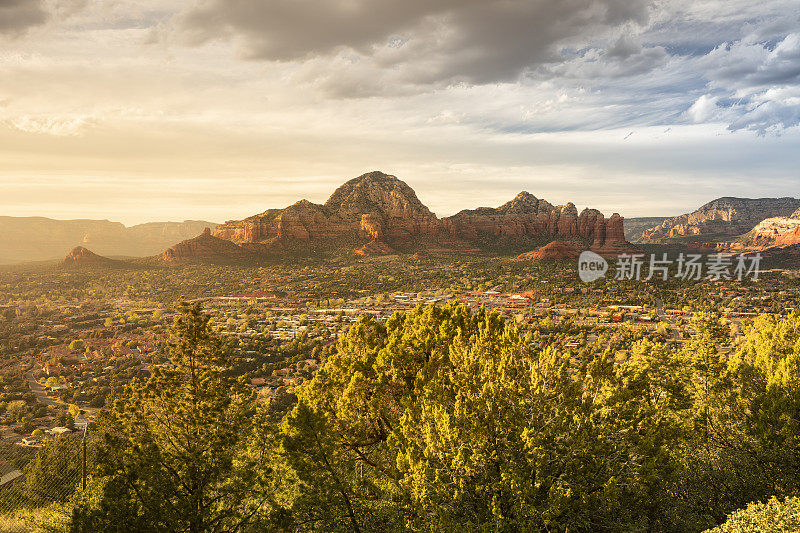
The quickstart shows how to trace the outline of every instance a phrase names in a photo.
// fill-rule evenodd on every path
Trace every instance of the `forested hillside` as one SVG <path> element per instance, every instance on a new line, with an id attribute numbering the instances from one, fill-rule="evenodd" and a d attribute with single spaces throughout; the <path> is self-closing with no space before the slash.
<path id="1" fill-rule="evenodd" d="M 453 304 L 418 308 L 408 315 L 397 313 L 384 324 L 365 314 L 349 327 L 322 368 L 297 389 L 295 404 L 256 403 L 249 390 L 227 372 L 227 362 L 219 340 L 198 305 L 184 305 L 173 327 L 172 360 L 112 399 L 98 421 L 93 448 L 93 465 L 86 491 L 68 487 L 58 506 L 62 525 L 72 531 L 700 531 L 723 523 L 730 513 L 751 503 L 796 494 L 800 484 L 799 393 L 795 378 L 800 360 L 800 317 L 760 316 L 738 346 L 731 346 L 726 323 L 703 313 L 695 317 L 693 339 L 677 350 L 657 341 L 639 340 L 627 361 L 616 365 L 610 348 L 592 358 L 568 357 L 554 345 L 538 350 L 537 334 L 525 336 L 497 314 Z M 54 460 L 31 462 L 28 479 L 39 478 Z M 64 446 L 44 449 L 41 453 L 74 453 Z M 34 499 L 35 485 L 25 488 Z"/>

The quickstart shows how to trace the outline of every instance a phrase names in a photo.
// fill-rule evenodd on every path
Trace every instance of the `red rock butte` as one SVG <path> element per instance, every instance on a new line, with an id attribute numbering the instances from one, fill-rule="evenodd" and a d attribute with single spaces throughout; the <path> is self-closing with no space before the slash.
<path id="1" fill-rule="evenodd" d="M 69 266 L 94 265 L 107 265 L 115 263 L 114 260 L 98 255 L 82 246 L 76 246 L 62 261 L 62 265 Z"/>
<path id="2" fill-rule="evenodd" d="M 573 203 L 557 207 L 524 191 L 498 208 L 482 207 L 440 219 L 421 202 L 412 188 L 397 177 L 375 171 L 344 182 L 323 205 L 301 200 L 283 209 L 271 209 L 241 220 L 229 221 L 197 237 L 178 244 L 161 254 L 165 261 L 179 261 L 184 259 L 319 252 L 347 250 L 358 255 L 378 255 L 421 252 L 472 253 L 484 250 L 527 251 L 554 240 L 572 241 L 603 254 L 615 254 L 632 249 L 624 239 L 623 219 L 616 213 L 607 219 L 599 211 L 588 208 L 579 213 Z"/>

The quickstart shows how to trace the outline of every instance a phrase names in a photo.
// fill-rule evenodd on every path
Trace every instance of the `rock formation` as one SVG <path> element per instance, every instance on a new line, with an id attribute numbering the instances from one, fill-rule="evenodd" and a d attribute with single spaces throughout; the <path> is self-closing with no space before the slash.
<path id="1" fill-rule="evenodd" d="M 440 221 L 419 200 L 413 190 L 406 184 L 395 177 L 378 172 L 370 172 L 347 182 L 337 189 L 323 206 L 303 200 L 285 209 L 273 209 L 240 221 L 230 221 L 217 227 L 213 235 L 239 243 L 262 243 L 290 248 L 317 241 L 321 243 L 345 240 L 376 240 L 392 242 L 423 234 L 432 234 L 438 231 Z"/>
<path id="2" fill-rule="evenodd" d="M 725 243 L 725 249 L 732 251 L 743 251 L 760 250 L 772 247 L 780 247 L 800 244 L 800 208 L 788 217 L 779 217 L 767 218 L 756 225 L 750 232 L 730 243 Z"/>
<path id="3" fill-rule="evenodd" d="M 624 219 L 618 213 L 614 213 L 606 222 L 601 214 L 597 219 L 594 234 L 595 239 L 590 248 L 594 252 L 605 257 L 615 257 L 622 254 L 642 253 L 640 249 L 632 245 L 626 241 L 624 233 Z"/>
<path id="4" fill-rule="evenodd" d="M 593 239 L 597 220 L 604 217 L 598 210 L 584 209 L 579 215 L 574 204 L 570 203 L 562 206 L 554 206 L 544 200 L 539 199 L 527 192 L 521 192 L 511 201 L 497 208 L 482 208 L 462 211 L 453 216 L 442 220 L 444 228 L 451 236 L 473 241 L 500 242 L 510 242 L 523 237 L 555 237 Z"/>
<path id="5" fill-rule="evenodd" d="M 538 260 L 547 259 L 556 260 L 577 259 L 581 251 L 589 249 L 604 257 L 615 257 L 621 254 L 643 253 L 640 249 L 627 242 L 624 237 L 623 218 L 619 214 L 615 213 L 606 221 L 603 215 L 599 213 L 590 219 L 595 223 L 591 231 L 581 226 L 581 220 L 579 216 L 578 230 L 575 234 L 566 234 L 573 237 L 572 241 L 555 240 L 534 251 L 522 254 L 515 259 L 520 260 Z M 577 238 L 585 235 L 592 236 L 591 246 L 587 246 L 588 240 Z"/>
<path id="6" fill-rule="evenodd" d="M 670 238 L 690 236 L 708 236 L 729 237 L 743 234 L 748 232 L 764 219 L 775 217 L 787 217 L 800 207 L 800 200 L 792 197 L 751 199 L 724 197 L 705 204 L 696 211 L 666 220 L 661 224 L 643 232 L 642 240 L 658 240 Z"/>
<path id="7" fill-rule="evenodd" d="M 391 255 L 397 252 L 387 244 L 377 240 L 373 240 L 356 250 L 354 253 L 361 256 Z"/>
<path id="8" fill-rule="evenodd" d="M 214 261 L 222 261 L 248 258 L 254 254 L 231 241 L 212 236 L 210 228 L 206 228 L 199 236 L 181 242 L 169 248 L 161 254 L 161 260 L 168 262 L 185 262 L 209 260 Z"/>
<path id="9" fill-rule="evenodd" d="M 71 250 L 70 252 L 61 262 L 63 266 L 71 267 L 90 266 L 110 266 L 120 263 L 113 260 L 96 254 L 84 247 L 78 246 Z"/>
<path id="10" fill-rule="evenodd" d="M 548 260 L 577 260 L 581 252 L 573 245 L 567 242 L 561 241 L 554 241 L 534 251 L 524 253 L 516 257 L 513 261 Z"/>
<path id="11" fill-rule="evenodd" d="M 762 256 L 763 266 L 769 268 L 779 267 L 788 268 L 795 268 L 800 267 L 800 208 L 787 217 L 777 217 L 769 218 L 761 222 L 751 231 L 736 241 L 725 243 L 723 250 L 730 253 L 746 253 L 750 255 L 757 252 Z"/>
<path id="12" fill-rule="evenodd" d="M 621 217 L 616 214 L 607 220 L 598 210 L 586 209 L 579 213 L 573 203 L 555 206 L 526 192 L 497 208 L 484 207 L 462 211 L 450 217 L 439 219 L 419 200 L 412 188 L 394 176 L 375 171 L 350 180 L 337 189 L 323 205 L 303 200 L 283 209 L 272 209 L 240 221 L 229 221 L 217 227 L 213 235 L 247 248 L 260 247 L 259 251 L 304 251 L 349 246 L 361 256 L 395 251 L 446 250 L 452 253 L 474 252 L 476 248 L 494 250 L 503 249 L 522 250 L 540 246 L 555 239 L 574 240 L 608 254 L 628 249 L 630 245 L 625 240 Z"/>

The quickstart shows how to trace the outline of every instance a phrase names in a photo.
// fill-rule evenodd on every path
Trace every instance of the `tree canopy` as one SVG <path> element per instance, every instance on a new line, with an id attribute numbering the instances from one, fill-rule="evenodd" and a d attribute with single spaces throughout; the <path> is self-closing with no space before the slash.
<path id="1" fill-rule="evenodd" d="M 758 318 L 739 346 L 730 346 L 728 324 L 712 314 L 698 314 L 692 325 L 696 335 L 682 347 L 652 339 L 637 340 L 624 361 L 617 360 L 613 342 L 578 354 L 554 344 L 543 346 L 496 313 L 451 304 L 416 308 L 410 313 L 396 313 L 384 323 L 367 314 L 358 318 L 341 336 L 322 367 L 290 395 L 256 405 L 248 389 L 228 374 L 228 358 L 199 306 L 184 305 L 175 323 L 170 363 L 154 369 L 149 379 L 114 397 L 100 424 L 98 467 L 72 518 L 72 530 L 207 531 L 703 531 L 731 519 L 717 531 L 751 531 L 734 524 L 769 520 L 783 512 L 769 497 L 787 497 L 800 491 L 798 480 L 800 392 L 795 380 L 800 359 L 800 316 Z M 770 501 L 740 511 L 753 501 Z"/>
<path id="2" fill-rule="evenodd" d="M 194 533 L 239 530 L 265 502 L 250 472 L 249 440 L 254 430 L 252 422 L 253 404 L 249 390 L 224 372 L 228 361 L 199 306 L 183 304 L 173 327 L 173 342 L 170 347 L 172 364 L 155 368 L 146 383 L 132 383 L 125 393 L 114 397 L 100 422 L 100 441 L 97 446 L 98 466 L 89 494 L 75 513 L 73 531 L 186 531 Z"/>

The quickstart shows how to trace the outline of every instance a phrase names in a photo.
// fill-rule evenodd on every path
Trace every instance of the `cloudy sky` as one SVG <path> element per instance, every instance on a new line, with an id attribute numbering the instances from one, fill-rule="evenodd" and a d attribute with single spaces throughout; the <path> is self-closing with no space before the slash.
<path id="1" fill-rule="evenodd" d="M 0 0 L 0 215 L 112 219 L 128 224 L 158 220 L 233 220 L 304 198 L 322 203 L 339 183 L 373 169 L 405 179 L 440 217 L 481 205 L 500 205 L 522 189 L 554 203 L 574 203 L 628 216 L 677 215 L 719 196 L 800 196 L 800 0 L 256 0 Z"/>

